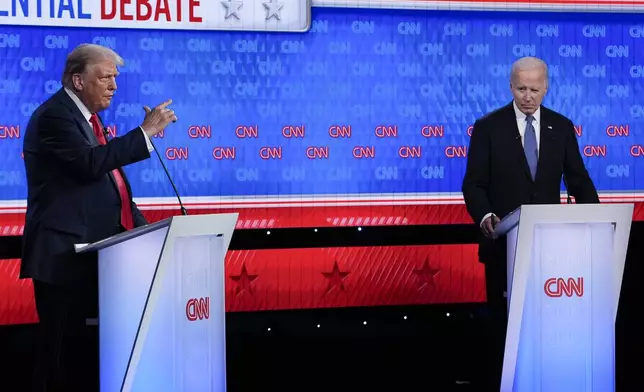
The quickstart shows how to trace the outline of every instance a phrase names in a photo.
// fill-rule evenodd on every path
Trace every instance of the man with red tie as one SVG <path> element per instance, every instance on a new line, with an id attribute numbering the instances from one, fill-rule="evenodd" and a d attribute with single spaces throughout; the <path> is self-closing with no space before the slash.
<path id="1" fill-rule="evenodd" d="M 106 140 L 105 130 L 98 113 L 109 107 L 116 89 L 117 66 L 123 66 L 123 59 L 112 50 L 96 45 L 82 44 L 69 54 L 62 77 L 62 88 L 34 111 L 25 132 L 23 148 L 28 190 L 26 220 L 23 238 L 23 252 L 20 277 L 33 279 L 36 304 L 43 339 L 33 390 L 50 391 L 98 391 L 98 379 L 86 380 L 83 369 L 85 364 L 96 362 L 87 357 L 86 318 L 97 317 L 97 254 L 80 255 L 75 253 L 73 244 L 94 242 L 147 223 L 133 201 L 130 189 L 122 167 L 149 158 L 153 147 L 150 139 L 178 117 L 167 107 L 172 101 L 167 101 L 152 110 L 146 106 L 144 120 L 140 126 L 121 136 Z"/>

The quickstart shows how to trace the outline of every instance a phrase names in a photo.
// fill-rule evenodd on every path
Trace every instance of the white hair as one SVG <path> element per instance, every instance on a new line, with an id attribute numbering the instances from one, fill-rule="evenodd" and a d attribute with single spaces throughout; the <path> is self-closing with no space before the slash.
<path id="1" fill-rule="evenodd" d="M 122 58 L 115 52 L 112 49 L 98 45 L 92 44 L 81 44 L 74 49 L 68 56 L 66 62 L 65 69 L 62 76 L 62 84 L 68 87 L 72 87 L 72 75 L 86 72 L 88 68 L 104 60 L 110 60 L 117 66 L 123 66 L 124 62 Z"/>
<path id="2" fill-rule="evenodd" d="M 511 69 L 511 81 L 519 71 L 528 70 L 538 68 L 542 68 L 544 72 L 544 75 L 547 85 L 548 81 L 548 68 L 546 63 L 542 60 L 538 58 L 534 57 L 523 57 L 514 62 Z"/>

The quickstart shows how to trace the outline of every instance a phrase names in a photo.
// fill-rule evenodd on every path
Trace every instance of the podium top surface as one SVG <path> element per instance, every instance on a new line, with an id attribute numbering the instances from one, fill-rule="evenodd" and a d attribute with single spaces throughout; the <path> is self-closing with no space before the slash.
<path id="1" fill-rule="evenodd" d="M 90 244 L 75 244 L 75 249 L 76 253 L 82 253 L 95 251 L 114 245 L 163 228 L 168 227 L 171 223 L 173 218 L 172 217 L 159 221 L 132 229 Z"/>
<path id="2" fill-rule="evenodd" d="M 584 223 L 605 222 L 616 223 L 623 213 L 628 213 L 631 217 L 634 206 L 632 203 L 606 203 L 604 204 L 595 203 L 591 204 L 544 204 L 524 205 L 519 207 L 503 218 L 495 228 L 494 238 L 506 234 L 519 224 L 520 220 L 530 219 L 532 223 Z"/>
<path id="3" fill-rule="evenodd" d="M 494 229 L 494 238 L 498 237 L 498 236 L 506 234 L 519 223 L 519 219 L 521 211 L 521 207 L 519 207 L 503 218 L 497 225 Z"/>

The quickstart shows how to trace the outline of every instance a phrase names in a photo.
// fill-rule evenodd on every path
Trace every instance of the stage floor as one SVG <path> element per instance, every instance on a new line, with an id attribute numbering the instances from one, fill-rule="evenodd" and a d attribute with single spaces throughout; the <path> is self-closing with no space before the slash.
<path id="1" fill-rule="evenodd" d="M 470 391 L 483 391 L 482 383 L 486 361 L 484 346 L 483 306 L 461 305 L 401 306 L 242 313 L 229 313 L 227 317 L 227 358 L 228 392 L 245 391 Z M 33 368 L 35 325 L 0 327 L 1 360 L 0 391 L 27 391 L 25 384 L 30 377 Z M 642 329 L 641 321 L 617 319 L 617 365 L 618 391 L 634 391 L 643 361 L 641 354 L 644 348 L 639 336 Z M 78 374 L 89 378 L 96 377 L 97 361 L 80 370 Z"/>

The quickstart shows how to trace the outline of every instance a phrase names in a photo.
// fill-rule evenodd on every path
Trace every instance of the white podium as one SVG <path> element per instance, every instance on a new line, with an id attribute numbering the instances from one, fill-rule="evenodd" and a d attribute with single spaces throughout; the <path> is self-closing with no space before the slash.
<path id="1" fill-rule="evenodd" d="M 188 216 L 177 216 L 129 231 L 92 244 L 76 245 L 76 252 L 98 251 L 99 295 L 99 328 L 100 392 L 139 391 L 143 392 L 184 391 L 202 391 L 219 392 L 226 391 L 225 292 L 224 259 L 239 215 L 235 213 Z"/>
<path id="2" fill-rule="evenodd" d="M 633 204 L 559 204 L 555 205 L 524 205 L 503 219 L 495 229 L 496 235 L 507 235 L 508 275 L 508 305 L 509 309 L 501 392 L 589 392 L 606 392 L 615 390 L 614 343 L 614 329 L 633 211 Z"/>

